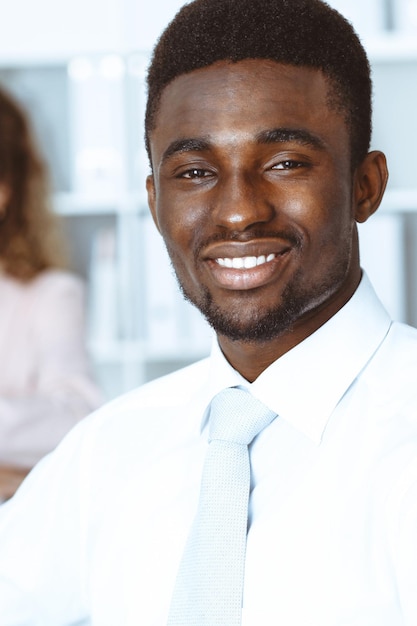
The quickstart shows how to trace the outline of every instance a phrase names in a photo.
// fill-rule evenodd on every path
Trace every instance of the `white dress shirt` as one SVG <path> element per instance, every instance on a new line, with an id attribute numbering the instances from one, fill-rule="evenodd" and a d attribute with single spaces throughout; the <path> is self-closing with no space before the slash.
<path id="1" fill-rule="evenodd" d="M 50 456 L 41 461 L 12 500 L 0 508 L 0 626 L 67 626 L 79 623 L 95 626 L 161 626 L 165 625 L 177 568 L 198 501 L 200 476 L 207 445 L 206 408 L 215 393 L 226 386 L 242 384 L 280 415 L 251 445 L 252 482 L 243 614 L 243 626 L 417 626 L 417 330 L 391 322 L 365 276 L 353 298 L 323 327 L 268 368 L 251 386 L 227 364 L 216 345 L 210 358 L 147 385 L 111 403 L 76 427 Z"/>
<path id="2" fill-rule="evenodd" d="M 48 269 L 29 282 L 22 282 L 0 272 L 0 356 L 2 364 L 0 368 L 0 462 L 30 467 L 54 447 L 78 421 L 100 405 L 101 395 L 92 379 L 85 345 L 84 326 L 84 289 L 81 280 L 67 272 Z"/>

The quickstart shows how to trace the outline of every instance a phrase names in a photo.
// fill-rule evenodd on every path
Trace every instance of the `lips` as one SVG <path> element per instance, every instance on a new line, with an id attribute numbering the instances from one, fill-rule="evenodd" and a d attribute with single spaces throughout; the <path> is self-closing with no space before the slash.
<path id="1" fill-rule="evenodd" d="M 290 243 L 272 239 L 247 242 L 219 242 L 212 245 L 205 251 L 204 258 L 211 275 L 215 283 L 222 288 L 233 290 L 246 290 L 258 288 L 278 278 L 286 264 L 291 248 Z"/>

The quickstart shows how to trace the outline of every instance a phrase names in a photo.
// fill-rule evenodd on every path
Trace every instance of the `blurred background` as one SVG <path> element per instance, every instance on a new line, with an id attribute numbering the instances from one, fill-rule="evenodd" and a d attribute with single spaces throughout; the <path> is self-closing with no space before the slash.
<path id="1" fill-rule="evenodd" d="M 37 138 L 51 170 L 55 210 L 62 215 L 70 248 L 72 269 L 86 280 L 88 292 L 88 343 L 97 378 L 107 399 L 208 354 L 212 334 L 196 310 L 181 299 L 164 248 L 148 214 L 144 182 L 149 169 L 143 145 L 144 79 L 150 52 L 160 32 L 182 4 L 182 0 L 154 0 L 146 6 L 139 0 L 0 0 L 0 84 L 9 89 L 24 105 L 33 122 Z M 417 118 L 417 0 L 333 0 L 329 3 L 351 19 L 368 51 L 373 69 L 375 102 L 373 147 L 386 152 L 390 168 L 390 184 L 381 210 L 360 230 L 362 262 L 386 307 L 395 318 L 417 326 Z"/>

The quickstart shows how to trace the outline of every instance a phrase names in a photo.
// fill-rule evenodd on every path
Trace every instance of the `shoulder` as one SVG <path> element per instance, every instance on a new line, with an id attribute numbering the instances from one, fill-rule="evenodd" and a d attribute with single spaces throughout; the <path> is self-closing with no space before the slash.
<path id="1" fill-rule="evenodd" d="M 383 449 L 390 455 L 406 458 L 405 450 L 409 450 L 410 458 L 417 458 L 417 330 L 404 324 L 393 323 L 386 337 L 365 370 L 363 378 L 364 384 L 361 388 L 364 395 L 364 404 L 375 417 L 375 446 L 378 439 Z"/>
<path id="2" fill-rule="evenodd" d="M 97 419 L 111 419 L 113 414 L 148 409 L 163 409 L 167 407 L 176 407 L 188 404 L 190 397 L 198 395 L 200 387 L 205 383 L 208 373 L 209 357 L 174 372 L 149 382 L 119 397 L 103 406 L 98 412 Z"/>
<path id="3" fill-rule="evenodd" d="M 105 404 L 77 425 L 65 439 L 62 445 L 66 446 L 66 439 L 71 448 L 86 458 L 101 464 L 100 459 L 106 458 L 109 464 L 111 458 L 116 457 L 116 464 L 120 465 L 121 454 L 123 458 L 122 465 L 129 466 L 140 462 L 166 445 L 171 446 L 176 441 L 183 441 L 192 433 L 199 430 L 204 407 L 201 397 L 201 389 L 205 389 L 208 373 L 208 358 L 168 375 L 145 384 Z"/>
<path id="4" fill-rule="evenodd" d="M 408 388 L 417 398 L 417 329 L 405 324 L 393 322 L 385 338 L 374 357 L 369 371 L 373 375 L 375 384 L 378 381 L 385 386 L 386 391 L 398 394 Z"/>
<path id="5" fill-rule="evenodd" d="M 99 431 L 106 439 L 112 431 L 116 432 L 116 437 L 126 438 L 126 434 L 130 433 L 136 438 L 165 430 L 169 431 L 173 422 L 178 426 L 196 423 L 204 410 L 206 401 L 204 394 L 209 373 L 209 359 L 207 358 L 170 374 L 147 383 L 107 403 L 91 416 L 91 427 L 98 436 Z"/>

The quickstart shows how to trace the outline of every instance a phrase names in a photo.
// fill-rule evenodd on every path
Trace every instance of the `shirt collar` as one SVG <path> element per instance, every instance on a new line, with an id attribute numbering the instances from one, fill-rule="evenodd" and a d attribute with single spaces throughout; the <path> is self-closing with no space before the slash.
<path id="1" fill-rule="evenodd" d="M 385 337 L 391 324 L 391 319 L 379 300 L 365 273 L 357 290 L 350 300 L 323 326 L 272 364 L 251 384 L 232 368 L 223 355 L 216 340 L 213 345 L 207 402 L 222 389 L 231 386 L 243 386 L 270 408 L 318 445 L 321 440 L 331 414 L 342 397 L 377 349 Z M 202 425 L 206 423 L 207 415 L 206 410 Z"/>

